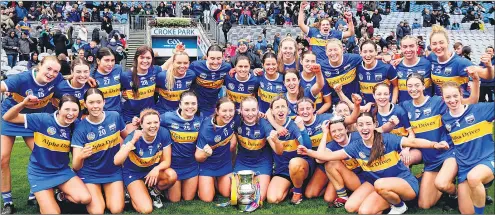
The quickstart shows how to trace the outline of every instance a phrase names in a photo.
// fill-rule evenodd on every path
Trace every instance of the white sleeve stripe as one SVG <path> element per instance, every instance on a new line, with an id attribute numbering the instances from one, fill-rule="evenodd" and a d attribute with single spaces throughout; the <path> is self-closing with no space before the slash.
<path id="1" fill-rule="evenodd" d="M 405 149 L 404 148 L 402 144 L 403 144 L 404 137 L 401 137 L 400 144 L 401 150 Z"/>
<path id="2" fill-rule="evenodd" d="M 24 126 L 27 130 L 28 128 L 27 116 L 25 113 L 24 115 Z"/>
<path id="3" fill-rule="evenodd" d="M 345 150 L 346 149 L 342 149 L 346 155 L 347 155 L 349 159 L 350 159 L 354 158 L 350 156 Z"/>
<path id="4" fill-rule="evenodd" d="M 83 146 L 75 145 L 71 145 L 71 147 L 76 148 L 85 148 Z"/>
<path id="5" fill-rule="evenodd" d="M 0 85 L 1 83 L 2 87 L 3 85 L 6 90 L 4 91 L 9 92 L 8 90 L 8 86 L 6 85 L 5 81 L 1 81 Z"/>

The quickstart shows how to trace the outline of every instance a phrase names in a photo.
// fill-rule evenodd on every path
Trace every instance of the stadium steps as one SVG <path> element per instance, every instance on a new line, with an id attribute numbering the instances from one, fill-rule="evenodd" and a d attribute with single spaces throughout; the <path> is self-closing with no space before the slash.
<path id="1" fill-rule="evenodd" d="M 132 67 L 133 59 L 137 48 L 145 44 L 144 38 L 146 37 L 145 30 L 132 30 L 130 33 L 128 40 L 128 55 L 126 61 L 126 68 L 128 68 Z"/>

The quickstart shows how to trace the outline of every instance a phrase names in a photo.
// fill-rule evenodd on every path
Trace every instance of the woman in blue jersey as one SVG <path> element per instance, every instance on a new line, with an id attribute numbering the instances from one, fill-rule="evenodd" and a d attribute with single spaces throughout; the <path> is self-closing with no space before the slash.
<path id="1" fill-rule="evenodd" d="M 232 154 L 236 148 L 237 142 L 234 133 L 238 123 L 238 119 L 235 115 L 235 105 L 228 97 L 224 97 L 217 101 L 214 115 L 205 119 L 202 123 L 199 132 L 197 142 L 197 148 L 195 153 L 195 157 L 199 164 L 200 169 L 199 174 L 198 195 L 201 200 L 207 202 L 212 202 L 215 195 L 215 186 L 223 197 L 229 197 L 231 186 L 230 176 L 232 171 Z"/>
<path id="2" fill-rule="evenodd" d="M 285 37 L 280 41 L 279 45 L 279 49 L 277 57 L 277 62 L 279 62 L 278 67 L 278 71 L 282 73 L 284 75 L 287 70 L 288 69 L 296 69 L 296 71 L 300 71 L 301 67 L 300 63 L 299 56 L 297 53 L 297 42 L 291 37 Z"/>
<path id="3" fill-rule="evenodd" d="M 26 107 L 38 103 L 39 99 L 33 95 L 28 95 L 23 101 L 12 107 L 3 115 L 3 119 L 12 123 L 24 124 L 26 129 L 34 131 L 35 143 L 28 166 L 28 178 L 30 185 L 39 204 L 40 213 L 45 214 L 59 214 L 61 211 L 54 197 L 54 188 L 58 188 L 65 193 L 65 197 L 72 202 L 78 204 L 87 204 L 91 201 L 91 197 L 87 189 L 81 179 L 74 174 L 69 165 L 70 140 L 72 131 L 80 109 L 79 100 L 71 95 L 64 96 L 60 99 L 59 106 L 59 110 L 52 114 L 46 113 L 35 113 L 23 114 L 19 113 Z M 49 146 L 48 142 L 55 143 Z"/>
<path id="4" fill-rule="evenodd" d="M 334 88 L 337 84 L 341 84 L 344 91 L 350 95 L 360 93 L 358 80 L 357 78 L 357 67 L 362 63 L 362 58 L 358 54 L 354 54 L 344 53 L 344 49 L 341 41 L 337 39 L 330 39 L 326 44 L 326 55 L 329 60 L 322 61 L 320 64 L 324 77 L 329 87 Z M 336 105 L 339 101 L 339 98 L 336 96 L 332 96 L 332 104 Z"/>
<path id="5" fill-rule="evenodd" d="M 231 69 L 231 65 L 223 60 L 223 49 L 217 45 L 213 45 L 208 48 L 206 56 L 206 60 L 193 61 L 189 67 L 196 75 L 195 83 L 193 84 L 193 88 L 198 96 L 198 101 L 200 112 L 205 116 L 211 116 L 215 111 L 215 104 L 218 99 L 220 90 L 224 82 L 224 78 Z"/>
<path id="6" fill-rule="evenodd" d="M 122 73 L 121 78 L 122 98 L 125 100 L 122 103 L 122 115 L 125 123 L 130 123 L 134 117 L 139 116 L 140 111 L 146 108 L 153 108 L 155 105 L 154 95 L 156 86 L 157 74 L 162 71 L 161 67 L 154 64 L 154 56 L 153 49 L 150 47 L 145 45 L 137 48 L 133 61 L 133 65 L 131 69 Z"/>
<path id="7" fill-rule="evenodd" d="M 361 202 L 357 211 L 360 214 L 375 214 L 391 207 L 390 214 L 401 214 L 408 210 L 403 201 L 413 200 L 417 195 L 419 191 L 419 187 L 417 179 L 413 176 L 409 170 L 402 162 L 399 156 L 400 151 L 403 147 L 426 148 L 448 149 L 449 145 L 445 142 L 432 142 L 427 140 L 414 138 L 406 138 L 390 134 L 381 134 L 375 131 L 376 126 L 376 122 L 370 113 L 366 112 L 361 114 L 357 122 L 358 131 L 361 137 L 361 140 L 354 141 L 344 148 L 344 149 L 332 152 L 327 151 L 319 152 L 299 146 L 298 153 L 303 155 L 307 155 L 323 161 L 328 161 L 345 160 L 351 158 L 355 159 L 368 176 L 366 182 L 358 188 L 355 192 L 361 194 Z"/>
<path id="8" fill-rule="evenodd" d="M 200 116 L 198 109 L 198 100 L 193 91 L 186 91 L 181 94 L 178 109 L 174 111 L 167 112 L 161 115 L 161 125 L 169 130 L 172 141 L 172 158 L 171 167 L 176 171 L 178 179 L 173 186 L 169 189 L 168 198 L 171 202 L 179 202 L 181 198 L 187 201 L 193 200 L 196 195 L 198 186 L 198 182 L 199 166 L 194 157 L 194 155 L 196 148 L 196 142 L 203 117 Z"/>
<path id="9" fill-rule="evenodd" d="M 294 69 L 288 69 L 284 76 L 284 84 L 287 90 L 285 96 L 289 104 L 289 111 L 288 115 L 291 117 L 295 117 L 297 114 L 297 105 L 298 101 L 304 97 L 310 99 L 314 103 L 318 94 L 320 93 L 324 85 L 324 80 L 319 65 L 312 65 L 311 70 L 315 73 L 316 81 L 314 85 L 309 88 L 305 88 L 301 87 L 300 82 L 300 73 Z"/>
<path id="10" fill-rule="evenodd" d="M 304 88 L 311 88 L 317 81 L 316 75 L 311 68 L 312 68 L 312 65 L 316 64 L 316 56 L 312 51 L 307 51 L 302 54 L 302 60 L 301 58 L 302 70 L 301 74 L 300 85 Z M 320 93 L 317 95 L 315 103 L 316 107 L 316 113 L 321 114 L 326 112 L 330 109 L 331 105 L 331 90 L 327 82 L 324 79 L 324 85 Z"/>
<path id="11" fill-rule="evenodd" d="M 321 20 L 316 24 L 316 28 L 309 26 L 305 24 L 305 13 L 306 7 L 310 4 L 307 2 L 301 2 L 298 18 L 298 24 L 304 34 L 305 33 L 310 39 L 309 43 L 313 51 L 317 57 L 317 62 L 320 63 L 326 60 L 325 51 L 325 46 L 328 40 L 334 38 L 340 40 L 350 37 L 354 35 L 354 25 L 352 19 L 352 12 L 345 12 L 344 15 L 347 26 L 349 30 L 345 32 L 342 32 L 338 30 L 332 29 L 331 20 L 326 18 Z"/>
<path id="12" fill-rule="evenodd" d="M 418 39 L 410 35 L 406 35 L 400 42 L 400 49 L 403 55 L 403 59 L 401 61 L 396 67 L 397 74 L 399 82 L 399 96 L 398 101 L 401 102 L 412 99 L 411 98 L 408 93 L 408 89 L 406 85 L 406 81 L 408 76 L 413 73 L 421 74 L 424 78 L 425 82 L 425 88 L 424 92 L 426 96 L 430 96 L 433 94 L 433 90 L 431 78 L 431 62 L 424 57 L 419 57 L 417 53 L 418 47 Z"/>
<path id="13" fill-rule="evenodd" d="M 236 64 L 234 69 L 235 73 L 232 78 L 229 74 L 225 78 L 226 94 L 235 104 L 238 110 L 241 101 L 250 96 L 254 96 L 257 91 L 259 87 L 259 81 L 260 77 L 256 76 L 250 72 L 250 61 L 249 57 L 242 55 L 237 57 Z"/>
<path id="14" fill-rule="evenodd" d="M 128 135 L 119 151 L 114 158 L 114 164 L 123 167 L 122 173 L 125 185 L 129 193 L 133 207 L 139 213 L 147 214 L 153 212 L 153 206 L 157 208 L 162 208 L 163 204 L 160 198 L 161 192 L 174 184 L 177 178 L 176 172 L 170 167 L 171 161 L 172 151 L 170 146 L 171 142 L 170 133 L 166 128 L 160 127 L 160 117 L 158 111 L 151 109 L 143 109 L 140 114 L 140 126 L 142 130 L 136 130 Z"/>
<path id="15" fill-rule="evenodd" d="M 477 66 L 473 66 L 472 62 L 464 58 L 449 50 L 449 36 L 445 28 L 439 25 L 433 25 L 430 34 L 430 46 L 432 51 L 427 58 L 432 63 L 431 77 L 433 81 L 435 95 L 441 96 L 441 87 L 444 82 L 451 81 L 458 83 L 463 90 L 463 97 L 469 97 L 469 91 L 466 89 L 469 81 L 468 74 L 468 70 L 475 70 L 481 78 L 488 79 L 492 79 L 494 76 L 494 72 L 493 67 L 483 68 Z"/>
<path id="16" fill-rule="evenodd" d="M 258 92 L 258 98 L 260 110 L 261 113 L 265 113 L 269 108 L 271 101 L 278 95 L 287 92 L 287 90 L 284 84 L 284 79 L 282 74 L 278 72 L 278 67 L 277 56 L 269 51 L 263 56 L 262 60 L 264 73 L 260 80 L 260 86 Z"/>
<path id="17" fill-rule="evenodd" d="M 311 141 L 313 150 L 316 150 L 324 136 L 325 135 L 329 135 L 329 133 L 323 133 L 324 123 L 328 121 L 333 115 L 327 113 L 314 115 L 314 106 L 313 101 L 306 98 L 301 98 L 297 104 L 297 108 L 298 116 L 302 118 Z M 324 192 L 324 200 L 327 202 L 333 202 L 335 198 L 335 191 L 329 182 L 327 175 L 325 173 L 325 168 L 323 164 L 317 164 L 316 168 L 309 181 L 305 190 L 305 198 L 314 198 L 319 196 Z M 359 114 L 361 99 L 360 95 L 354 94 L 353 98 L 354 100 L 354 110 L 351 116 L 346 118 L 346 125 L 354 124 Z M 325 137 L 325 139 L 331 140 L 330 137 Z M 322 192 L 325 187 L 327 188 Z"/>
<path id="18" fill-rule="evenodd" d="M 447 112 L 447 108 L 441 97 L 437 96 L 427 96 L 425 92 L 426 86 L 424 77 L 418 73 L 411 73 L 407 78 L 407 87 L 409 95 L 412 99 L 401 103 L 401 105 L 407 113 L 413 131 L 416 137 L 438 142 L 444 140 L 451 142 L 447 135 L 447 131 L 441 121 L 441 117 Z M 424 172 L 422 176 L 418 201 L 418 206 L 425 209 L 429 208 L 436 204 L 442 195 L 441 191 L 448 193 L 450 198 L 450 203 L 457 202 L 455 185 L 453 182 L 457 172 L 457 164 L 454 158 L 453 150 L 446 151 L 430 149 L 421 149 L 424 166 Z M 477 81 L 474 81 L 472 91 L 470 98 L 460 100 L 464 104 L 476 103 L 479 90 L 479 85 Z M 477 77 L 473 76 L 473 80 L 477 80 Z"/>
<path id="19" fill-rule="evenodd" d="M 97 84 L 98 89 L 103 92 L 105 102 L 104 111 L 114 111 L 121 112 L 121 75 L 123 71 L 121 66 L 115 63 L 115 55 L 111 49 L 104 47 L 100 48 L 96 54 L 96 69 L 92 73 L 92 78 L 94 78 Z"/>
<path id="20" fill-rule="evenodd" d="M 104 111 L 105 102 L 103 92 L 96 88 L 91 88 L 86 91 L 84 98 L 86 107 L 89 113 L 87 117 L 76 125 L 71 141 L 71 145 L 73 149 L 72 167 L 83 181 L 86 185 L 92 197 L 92 202 L 86 206 L 89 213 L 94 214 L 102 214 L 107 207 L 111 213 L 122 213 L 124 206 L 124 186 L 122 176 L 121 166 L 115 165 L 113 161 L 115 155 L 119 150 L 121 142 L 121 137 L 124 138 L 128 135 L 128 130 L 119 113 L 114 111 Z M 105 192 L 105 198 L 102 196 Z"/>
<path id="21" fill-rule="evenodd" d="M 88 80 L 90 76 L 90 66 L 83 58 L 77 58 L 72 61 L 71 66 L 71 71 L 72 79 L 60 82 L 59 84 L 55 86 L 54 99 L 53 97 L 52 103 L 54 107 L 58 107 L 60 99 L 65 95 L 72 95 L 79 99 L 81 106 L 81 111 L 78 113 L 80 118 L 83 114 L 83 110 L 85 109 L 84 104 L 84 97 L 83 99 L 85 93 L 90 87 Z"/>
<path id="22" fill-rule="evenodd" d="M 482 214 L 484 211 L 486 196 L 484 185 L 486 184 L 490 185 L 494 178 L 494 140 L 492 134 L 493 130 L 494 112 L 495 112 L 493 103 L 484 103 L 465 105 L 462 102 L 462 91 L 458 84 L 454 82 L 445 82 L 442 86 L 442 96 L 449 110 L 447 113 L 442 116 L 442 122 L 452 140 L 455 150 L 455 155 L 458 166 L 458 170 L 457 174 L 458 180 L 459 209 L 461 213 L 478 214 Z"/>
<path id="23" fill-rule="evenodd" d="M 0 93 L 9 92 L 10 96 L 5 99 L 2 103 L 2 115 L 13 106 L 24 101 L 25 97 L 29 95 L 33 95 L 38 98 L 38 103 L 27 105 L 20 113 L 34 113 L 51 112 L 52 106 L 50 103 L 54 92 L 55 86 L 63 80 L 63 76 L 59 73 L 61 66 L 58 60 L 55 56 L 50 56 L 42 59 L 39 65 L 30 71 L 25 72 L 12 76 L 0 83 Z M 1 129 L 1 169 L 2 179 L 1 188 L 4 206 L 3 211 L 13 211 L 15 210 L 12 198 L 11 187 L 10 159 L 13 146 L 16 136 L 21 136 L 30 150 L 32 150 L 34 146 L 33 132 L 24 128 L 23 124 L 18 124 L 7 122 L 2 120 Z M 35 203 L 34 195 L 30 194 L 28 202 L 30 204 Z"/>
<path id="24" fill-rule="evenodd" d="M 260 200 L 263 201 L 266 199 L 266 195 L 272 172 L 273 165 L 272 152 L 278 155 L 281 155 L 283 151 L 283 146 L 281 142 L 277 142 L 276 134 L 277 134 L 267 120 L 259 117 L 259 111 L 257 99 L 251 96 L 252 97 L 247 97 L 241 102 L 240 107 L 241 122 L 237 129 L 236 135 L 238 143 L 238 148 L 234 171 L 251 170 L 256 173 L 255 180 L 259 180 L 260 186 Z"/>
<path id="25" fill-rule="evenodd" d="M 311 141 L 308 136 L 303 120 L 297 117 L 296 122 L 289 117 L 288 116 L 289 109 L 287 100 L 282 95 L 278 95 L 273 100 L 270 106 L 271 112 L 277 125 L 285 127 L 289 131 L 288 135 L 278 136 L 275 141 L 282 143 L 284 147 L 281 155 L 275 154 L 273 156 L 275 169 L 274 170 L 274 175 L 268 187 L 267 196 L 267 201 L 270 203 L 277 204 L 282 202 L 288 194 L 291 187 L 294 187 L 291 203 L 294 204 L 299 204 L 302 200 L 302 188 L 303 184 L 310 174 L 314 169 L 314 162 L 311 158 L 304 156 L 299 156 L 296 154 L 296 150 L 299 145 L 304 145 L 311 148 Z"/>
<path id="26" fill-rule="evenodd" d="M 394 67 L 381 61 L 377 60 L 377 46 L 372 40 L 367 40 L 361 44 L 360 50 L 360 54 L 362 58 L 362 64 L 357 67 L 357 73 L 359 77 L 359 82 L 360 90 L 363 96 L 363 100 L 365 104 L 371 102 L 375 102 L 373 98 L 373 88 L 376 84 L 381 83 L 385 83 L 390 86 L 391 84 L 392 91 L 391 102 L 395 104 L 397 103 L 399 90 L 398 85 L 397 73 Z"/>
<path id="27" fill-rule="evenodd" d="M 156 105 L 156 109 L 162 114 L 169 111 L 176 111 L 179 106 L 181 94 L 191 89 L 191 85 L 196 77 L 196 74 L 191 70 L 188 69 L 190 64 L 188 55 L 185 51 L 179 50 L 176 47 L 176 51 L 170 59 L 172 60 L 166 62 L 163 67 L 165 70 L 157 74 L 156 84 L 158 95 L 158 100 Z"/>

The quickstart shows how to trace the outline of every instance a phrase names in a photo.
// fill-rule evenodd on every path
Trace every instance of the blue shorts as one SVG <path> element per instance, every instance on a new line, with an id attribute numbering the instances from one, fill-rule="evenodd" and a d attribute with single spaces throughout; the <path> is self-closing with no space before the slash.
<path id="1" fill-rule="evenodd" d="M 203 163 L 199 163 L 199 176 L 205 176 L 218 177 L 226 175 L 230 173 L 232 173 L 233 170 L 231 162 L 224 162 L 222 165 L 218 166 L 212 166 L 208 164 Z"/>
<path id="2" fill-rule="evenodd" d="M 318 169 L 320 169 L 324 174 L 326 172 L 325 168 L 324 164 L 325 165 L 324 163 L 318 163 L 316 162 L 315 164 Z"/>
<path id="3" fill-rule="evenodd" d="M 458 182 L 459 184 L 467 180 L 467 176 L 469 172 L 470 171 L 475 167 L 480 164 L 485 165 L 491 169 L 493 174 L 494 172 L 495 174 L 494 165 L 494 158 L 492 157 L 483 160 L 471 166 L 463 166 L 459 165 L 458 174 Z"/>
<path id="4" fill-rule="evenodd" d="M 267 162 L 260 163 L 258 164 L 254 164 L 254 165 L 243 162 L 238 159 L 237 159 L 235 164 L 234 171 L 235 172 L 241 171 L 244 170 L 250 170 L 254 171 L 257 175 L 272 175 L 272 171 L 273 163 Z"/>
<path id="5" fill-rule="evenodd" d="M 199 164 L 196 162 L 195 161 L 191 163 L 186 164 L 178 162 L 174 162 L 174 159 L 172 159 L 171 167 L 176 173 L 179 181 L 189 179 L 199 175 Z"/>
<path id="6" fill-rule="evenodd" d="M 140 180 L 144 178 L 149 172 L 136 172 L 127 170 L 123 170 L 122 172 L 122 176 L 125 187 L 126 187 L 133 182 L 137 180 Z"/>
<path id="7" fill-rule="evenodd" d="M 455 154 L 454 154 L 453 150 L 449 150 L 451 151 L 445 153 L 449 153 L 442 158 L 442 159 L 435 162 L 431 162 L 427 163 L 425 161 L 424 167 L 424 171 L 435 172 L 439 172 L 443 165 L 444 161 L 448 159 L 449 158 L 455 158 Z"/>
<path id="8" fill-rule="evenodd" d="M 30 184 L 31 191 L 34 193 L 56 187 L 66 182 L 72 178 L 77 176 L 70 167 L 65 168 L 61 170 L 46 172 L 41 172 L 34 169 L 28 164 L 28 180 Z"/>
<path id="9" fill-rule="evenodd" d="M 119 168 L 118 171 L 114 172 L 115 173 L 110 173 L 94 175 L 90 175 L 82 174 L 78 173 L 78 175 L 85 184 L 106 184 L 115 182 L 119 181 L 123 181 L 121 168 Z"/>
<path id="10" fill-rule="evenodd" d="M 1 135 L 10 136 L 17 137 L 15 136 L 28 137 L 32 137 L 34 136 L 33 131 L 24 127 L 24 124 L 17 124 L 4 121 L 2 117 L 0 117 L 1 125 Z"/>
<path id="11" fill-rule="evenodd" d="M 314 159 L 310 157 L 300 157 L 307 161 L 309 166 L 308 179 L 311 178 L 311 177 L 314 172 L 316 167 L 316 163 Z M 290 176 L 288 166 L 283 169 L 284 170 L 278 169 L 280 171 L 275 171 L 274 174 L 274 176 L 285 176 L 290 178 Z"/>

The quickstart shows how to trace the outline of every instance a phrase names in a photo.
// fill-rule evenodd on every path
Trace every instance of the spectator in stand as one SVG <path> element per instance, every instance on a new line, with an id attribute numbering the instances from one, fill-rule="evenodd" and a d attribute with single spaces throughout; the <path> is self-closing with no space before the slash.
<path id="1" fill-rule="evenodd" d="M 84 56 L 88 59 L 89 56 L 96 56 L 97 51 L 98 53 L 99 48 L 97 46 L 97 42 L 93 40 L 94 41 L 92 41 L 88 44 L 87 44 L 83 47 L 85 52 Z"/>
<path id="2" fill-rule="evenodd" d="M 105 17 L 104 15 L 103 20 L 101 24 L 101 29 L 105 31 L 108 34 L 113 30 L 112 23 L 110 18 L 106 16 Z"/>
<path id="3" fill-rule="evenodd" d="M 63 54 L 59 54 L 58 57 L 57 57 L 60 63 L 61 67 L 59 72 L 64 76 L 70 75 L 71 71 L 71 69 L 70 65 L 68 61 L 67 55 Z"/>
<path id="4" fill-rule="evenodd" d="M 29 61 L 28 62 L 27 66 L 28 70 L 30 70 L 34 67 L 38 65 L 39 61 L 40 62 L 38 58 L 39 54 L 36 50 L 35 52 L 31 53 L 31 57 Z"/>
<path id="5" fill-rule="evenodd" d="M 378 9 L 375 9 L 375 10 L 371 18 L 371 20 L 373 24 L 373 28 L 380 28 L 380 23 L 382 19 L 381 15 L 379 13 Z"/>
<path id="6" fill-rule="evenodd" d="M 29 21 L 37 21 L 40 15 L 41 15 L 40 10 L 38 10 L 33 6 L 31 6 L 29 11 L 28 12 L 27 16 Z M 38 9 L 40 9 L 39 7 Z"/>
<path id="7" fill-rule="evenodd" d="M 29 38 L 28 33 L 27 33 L 23 31 L 21 34 L 21 39 L 19 39 L 19 60 L 22 61 L 27 61 L 29 60 L 30 48 L 30 44 L 31 44 L 35 43 Z"/>
<path id="8" fill-rule="evenodd" d="M 404 21 L 399 21 L 401 22 L 397 25 L 396 32 L 396 37 L 397 41 L 403 40 L 401 39 L 405 36 L 404 33 Z"/>
<path id="9" fill-rule="evenodd" d="M 101 18 L 97 7 L 93 7 L 91 15 L 91 22 L 101 22 Z"/>
<path id="10" fill-rule="evenodd" d="M 423 27 L 431 27 L 432 25 L 432 17 L 429 10 L 425 8 L 422 14 L 423 18 Z"/>
<path id="11" fill-rule="evenodd" d="M 471 23 L 470 30 L 481 30 L 480 23 L 478 19 L 475 19 L 474 22 Z"/>
<path id="12" fill-rule="evenodd" d="M 78 9 L 73 7 L 69 13 L 69 17 L 68 15 L 67 20 L 69 22 L 80 22 L 81 20 L 81 15 L 79 11 L 76 10 Z"/>
<path id="13" fill-rule="evenodd" d="M 281 36 L 279 32 L 278 32 L 276 33 L 275 33 L 273 45 L 273 49 L 276 55 L 278 53 L 280 41 L 281 41 Z"/>
<path id="14" fill-rule="evenodd" d="M 229 42 L 227 42 L 226 45 L 224 53 L 224 57 L 226 58 L 227 57 L 231 57 L 235 56 L 236 52 L 236 47 L 234 46 Z"/>
<path id="15" fill-rule="evenodd" d="M 163 1 L 162 2 L 161 1 L 159 5 L 156 9 L 158 18 L 159 17 L 166 17 L 165 5 Z"/>
<path id="16" fill-rule="evenodd" d="M 7 29 L 14 28 L 15 26 L 14 21 L 15 17 L 14 19 L 14 15 L 11 11 L 10 13 L 7 14 L 9 15 L 5 15 L 5 14 L 1 16 L 1 22 L 2 24 L 6 24 L 5 28 Z M 5 9 L 4 11 L 6 12 Z"/>
<path id="17" fill-rule="evenodd" d="M 456 42 L 453 46 L 454 49 L 457 55 L 462 56 L 462 54 L 463 44 L 460 42 Z"/>
<path id="18" fill-rule="evenodd" d="M 257 52 L 259 50 L 261 50 L 262 53 L 265 53 L 267 48 L 267 43 L 266 38 L 261 36 L 260 34 L 257 41 L 254 45 L 254 51 Z"/>
<path id="19" fill-rule="evenodd" d="M 145 5 L 144 10 L 146 15 L 154 15 L 154 11 L 153 8 L 149 2 L 148 1 Z"/>
<path id="20" fill-rule="evenodd" d="M 53 42 L 55 47 L 55 51 L 56 55 L 65 54 L 66 56 L 68 55 L 67 50 L 68 47 L 67 47 L 70 43 L 66 35 L 65 35 L 60 31 L 62 30 L 57 30 L 54 35 L 53 38 Z"/>
<path id="21" fill-rule="evenodd" d="M 230 16 L 226 15 L 225 18 L 225 19 L 222 25 L 222 30 L 224 34 L 225 43 L 226 42 L 228 42 L 228 33 L 232 27 L 232 25 L 231 21 Z"/>
<path id="22" fill-rule="evenodd" d="M 79 37 L 77 39 L 76 37 L 76 42 L 72 45 L 71 49 L 72 53 L 77 53 L 78 50 L 86 45 L 87 43 L 84 41 Z"/>
<path id="23" fill-rule="evenodd" d="M 242 14 L 239 19 L 239 25 L 256 25 L 255 21 L 254 20 L 250 14 L 249 10 L 244 10 L 242 13 Z"/>
<path id="24" fill-rule="evenodd" d="M 471 61 L 471 55 L 472 49 L 468 46 L 463 46 L 462 49 L 461 56 L 464 58 L 469 59 L 467 60 Z"/>
<path id="25" fill-rule="evenodd" d="M 62 15 L 62 13 L 58 12 L 56 16 L 54 17 L 54 21 L 60 22 L 65 21 L 65 19 Z"/>
<path id="26" fill-rule="evenodd" d="M 81 17 L 81 22 L 91 22 L 91 14 L 85 6 L 82 10 L 80 17 Z"/>
<path id="27" fill-rule="evenodd" d="M 412 30 L 408 22 L 406 21 L 404 21 L 404 24 L 402 30 L 403 28 L 403 35 L 404 37 L 412 34 Z"/>
<path id="28" fill-rule="evenodd" d="M 18 2 L 18 4 L 15 8 L 16 18 L 18 19 L 14 20 L 15 23 L 19 22 L 24 19 L 23 18 L 27 16 L 28 12 L 28 10 L 23 6 L 23 2 L 22 1 Z"/>
<path id="29" fill-rule="evenodd" d="M 9 36 L 3 38 L 3 40 L 2 44 L 8 59 L 8 65 L 11 67 L 15 66 L 17 62 L 17 60 L 19 49 L 19 40 L 14 30 L 12 29 L 7 33 Z"/>
<path id="30" fill-rule="evenodd" d="M 258 68 L 262 68 L 262 66 L 260 58 L 254 53 L 248 50 L 248 41 L 241 39 L 238 43 L 237 54 L 231 58 L 231 64 L 236 66 L 237 58 L 241 55 L 247 56 L 250 60 L 251 65 L 251 69 Z"/>

